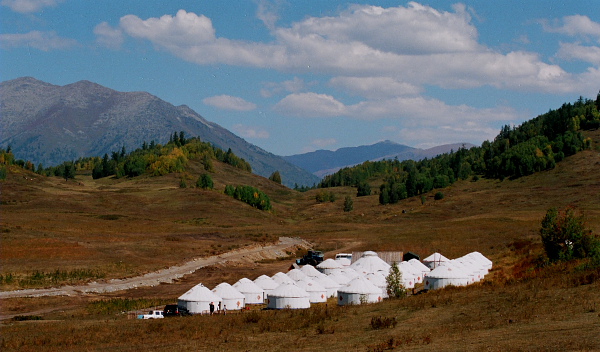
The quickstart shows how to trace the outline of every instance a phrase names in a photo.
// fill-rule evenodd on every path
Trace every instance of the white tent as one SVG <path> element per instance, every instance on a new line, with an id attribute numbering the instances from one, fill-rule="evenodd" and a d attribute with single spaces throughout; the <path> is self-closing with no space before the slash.
<path id="1" fill-rule="evenodd" d="M 307 277 L 312 278 L 320 277 L 324 274 L 317 270 L 314 266 L 310 265 L 305 265 L 300 269 Z"/>
<path id="2" fill-rule="evenodd" d="M 341 274 L 342 274 L 347 277 L 351 280 L 357 277 L 363 276 L 363 274 L 358 272 L 358 271 L 350 267 L 344 267 L 346 268 L 342 269 Z"/>
<path id="3" fill-rule="evenodd" d="M 338 305 L 346 305 L 378 302 L 382 300 L 382 292 L 380 288 L 372 284 L 370 281 L 363 277 L 358 277 L 354 279 L 347 285 L 338 289 Z"/>
<path id="4" fill-rule="evenodd" d="M 491 260 L 490 260 L 479 252 L 472 252 L 464 256 L 475 260 L 476 261 L 481 263 L 487 270 L 488 271 L 492 269 L 493 264 Z"/>
<path id="5" fill-rule="evenodd" d="M 427 274 L 432 270 L 418 260 L 413 258 L 408 261 L 409 265 L 410 264 L 421 273 L 421 283 L 427 275 Z"/>
<path id="6" fill-rule="evenodd" d="M 428 290 L 433 289 L 437 289 L 442 288 L 449 285 L 460 286 L 466 285 L 469 280 L 469 275 L 456 268 L 449 263 L 445 263 L 437 267 L 428 274 L 425 279 L 425 283 L 424 288 Z"/>
<path id="7" fill-rule="evenodd" d="M 308 276 L 299 269 L 293 269 L 289 271 L 285 274 L 289 277 L 294 281 L 299 281 L 299 280 L 307 278 Z"/>
<path id="8" fill-rule="evenodd" d="M 324 274 L 328 274 L 341 271 L 344 267 L 340 262 L 333 259 L 329 258 L 318 264 L 316 268 L 321 272 Z"/>
<path id="9" fill-rule="evenodd" d="M 249 279 L 245 278 L 241 278 L 232 286 L 245 296 L 245 304 L 264 304 L 265 292 L 266 291 Z"/>
<path id="10" fill-rule="evenodd" d="M 267 295 L 267 307 L 271 309 L 304 309 L 310 307 L 310 295 L 305 291 L 294 283 L 284 282 Z"/>
<path id="11" fill-rule="evenodd" d="M 470 268 L 473 272 L 474 276 L 474 282 L 478 282 L 484 278 L 488 271 L 482 263 L 475 260 L 474 258 L 464 256 L 456 259 L 454 260 L 459 262 L 463 265 Z"/>
<path id="12" fill-rule="evenodd" d="M 387 287 L 387 282 L 386 277 L 382 276 L 384 275 L 380 273 L 369 273 L 364 277 L 376 286 L 381 289 L 382 298 L 388 298 Z"/>
<path id="13" fill-rule="evenodd" d="M 424 259 L 423 260 L 423 264 L 424 264 L 428 267 L 433 270 L 434 269 L 438 266 L 442 264 L 444 262 L 448 262 L 446 261 L 450 260 L 441 254 L 436 252 L 432 254 Z"/>
<path id="14" fill-rule="evenodd" d="M 262 275 L 257 278 L 254 281 L 255 284 L 260 287 L 264 290 L 264 295 L 265 299 L 270 292 L 280 285 L 270 277 L 266 275 Z M 286 274 L 281 274 L 284 275 Z"/>
<path id="15" fill-rule="evenodd" d="M 276 283 L 280 284 L 285 282 L 290 283 L 295 283 L 295 281 L 291 278 L 285 274 L 281 272 L 278 272 L 271 277 Z"/>
<path id="16" fill-rule="evenodd" d="M 365 251 L 360 258 L 349 266 L 358 272 L 358 273 L 363 275 L 369 273 L 381 272 L 387 276 L 389 272 L 390 266 L 385 261 L 378 257 L 377 253 L 370 251 Z"/>
<path id="17" fill-rule="evenodd" d="M 326 302 L 328 297 L 326 288 L 321 285 L 311 278 L 307 277 L 307 278 L 299 280 L 296 283 L 297 286 L 305 290 L 309 295 L 309 299 L 310 303 L 321 303 Z"/>
<path id="18" fill-rule="evenodd" d="M 201 284 L 198 284 L 189 290 L 178 298 L 178 305 L 187 309 L 190 313 L 195 314 L 205 314 L 209 313 L 209 306 L 211 302 L 217 307 L 218 303 L 223 300 L 206 287 Z"/>
<path id="19" fill-rule="evenodd" d="M 317 278 L 313 279 L 327 290 L 327 297 L 332 297 L 337 296 L 337 291 L 342 285 L 332 279 L 329 276 L 325 275 L 324 276 Z"/>
<path id="20" fill-rule="evenodd" d="M 474 283 L 480 280 L 477 280 L 477 267 L 472 264 L 473 263 L 463 262 L 456 259 L 453 259 L 449 261 L 451 265 L 467 274 L 469 279 L 467 284 L 471 284 Z"/>
<path id="21" fill-rule="evenodd" d="M 245 295 L 241 293 L 231 285 L 225 282 L 223 282 L 215 287 L 212 292 L 222 298 L 223 307 L 225 307 L 229 310 L 242 310 L 245 306 Z"/>
<path id="22" fill-rule="evenodd" d="M 339 273 L 335 272 L 327 275 L 328 277 L 329 278 L 334 281 L 343 286 L 347 284 L 351 281 L 351 278 L 350 278 L 343 273 L 341 272 Z"/>
<path id="23" fill-rule="evenodd" d="M 418 277 L 420 277 L 420 271 L 415 270 L 413 266 L 407 262 L 404 261 L 397 264 L 402 275 L 402 283 L 405 288 L 410 289 L 414 288 L 416 283 L 418 283 Z"/>

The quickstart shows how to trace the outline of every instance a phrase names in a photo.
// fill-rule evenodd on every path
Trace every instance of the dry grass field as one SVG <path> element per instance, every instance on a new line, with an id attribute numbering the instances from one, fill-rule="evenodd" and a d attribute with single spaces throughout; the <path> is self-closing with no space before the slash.
<path id="1" fill-rule="evenodd" d="M 587 227 L 600 234 L 600 153 L 597 148 L 569 158 L 552 170 L 514 180 L 461 181 L 444 190 L 444 199 L 435 201 L 430 193 L 423 203 L 418 196 L 393 205 L 380 206 L 376 195 L 354 198 L 354 211 L 342 212 L 344 195 L 356 196 L 354 188 L 333 188 L 338 200 L 332 203 L 316 203 L 316 190 L 300 194 L 266 180 L 215 162 L 215 191 L 205 191 L 194 188 L 179 188 L 180 175 L 117 180 L 111 179 L 92 180 L 89 175 L 78 175 L 74 181 L 41 177 L 14 168 L 2 184 L 0 274 L 13 278 L 2 283 L 2 290 L 76 283 L 138 275 L 198 257 L 220 253 L 249 244 L 273 242 L 280 236 L 303 237 L 330 254 L 357 249 L 413 251 L 425 257 L 436 250 L 451 258 L 477 250 L 493 260 L 495 267 L 483 283 L 463 288 L 452 288 L 364 306 L 338 308 L 335 301 L 304 311 L 254 311 L 224 316 L 199 316 L 151 321 L 130 320 L 122 311 L 123 301 L 145 308 L 175 301 L 178 296 L 200 281 L 207 286 L 287 270 L 292 260 L 204 268 L 172 284 L 99 295 L 5 299 L 0 302 L 3 315 L 34 316 L 41 320 L 3 320 L 0 341 L 2 351 L 52 351 L 111 350 L 134 351 L 146 348 L 163 351 L 314 351 L 326 349 L 337 351 L 435 350 L 440 351 L 600 351 L 600 269 L 587 267 L 583 262 L 541 266 L 542 250 L 539 234 L 540 222 L 548 208 L 574 205 L 584 212 Z M 262 212 L 221 194 L 226 184 L 249 184 L 262 190 L 271 197 L 273 212 Z M 64 272 L 57 280 L 35 279 L 35 273 Z M 381 317 L 397 323 L 376 330 L 370 322 Z M 192 185 L 202 170 L 192 168 L 185 176 Z M 600 145 L 600 131 L 589 134 Z"/>

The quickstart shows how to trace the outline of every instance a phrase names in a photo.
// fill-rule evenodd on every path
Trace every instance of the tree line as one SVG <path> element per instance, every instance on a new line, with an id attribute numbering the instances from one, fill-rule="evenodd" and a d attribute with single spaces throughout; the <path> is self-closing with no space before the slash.
<path id="1" fill-rule="evenodd" d="M 494 141 L 484 141 L 480 147 L 464 148 L 432 158 L 427 158 L 419 161 L 407 160 L 401 162 L 397 160 L 368 161 L 356 166 L 342 169 L 331 175 L 326 176 L 319 184 L 320 188 L 343 186 L 357 187 L 357 196 L 371 195 L 370 183 L 377 179 L 384 179 L 379 189 L 379 200 L 381 204 L 395 203 L 402 199 L 429 192 L 434 189 L 444 188 L 459 180 L 484 177 L 502 180 L 506 178 L 513 179 L 554 168 L 557 162 L 584 149 L 591 147 L 591 139 L 585 139 L 580 130 L 600 128 L 600 92 L 595 101 L 581 97 L 574 103 L 566 103 L 556 110 L 551 110 L 518 126 L 504 126 Z"/>

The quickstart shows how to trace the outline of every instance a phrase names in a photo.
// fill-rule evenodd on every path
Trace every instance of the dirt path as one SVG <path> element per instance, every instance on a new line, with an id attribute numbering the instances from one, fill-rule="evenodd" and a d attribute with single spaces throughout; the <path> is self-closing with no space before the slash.
<path id="1" fill-rule="evenodd" d="M 287 256 L 286 250 L 299 247 L 310 248 L 310 244 L 301 238 L 280 237 L 279 243 L 266 246 L 250 246 L 222 254 L 205 258 L 198 258 L 180 265 L 135 277 L 123 279 L 115 279 L 104 282 L 93 282 L 85 285 L 73 286 L 66 286 L 44 289 L 31 289 L 0 292 L 0 299 L 24 297 L 61 296 L 72 296 L 97 293 L 105 293 L 126 290 L 141 287 L 155 286 L 161 283 L 170 283 L 203 267 L 230 262 L 255 262 L 264 259 L 273 259 Z"/>

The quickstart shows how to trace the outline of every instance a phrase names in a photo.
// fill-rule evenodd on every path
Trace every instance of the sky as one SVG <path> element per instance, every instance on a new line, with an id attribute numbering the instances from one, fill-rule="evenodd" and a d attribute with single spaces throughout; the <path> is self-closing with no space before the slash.
<path id="1" fill-rule="evenodd" d="M 153 0 L 89 1 L 73 0 L 0 0 L 0 81 L 29 76 L 61 86 L 85 79 L 119 91 L 146 91 L 175 105 L 187 105 L 210 121 L 215 122 L 261 148 L 278 155 L 290 155 L 319 150 L 371 144 L 386 140 L 419 148 L 462 142 L 477 144 L 493 139 L 504 125 L 516 125 L 581 97 L 595 99 L 600 89 L 600 7 L 597 0 L 493 1 L 448 1 L 410 2 L 404 1 L 230 0 L 161 1 Z"/>

